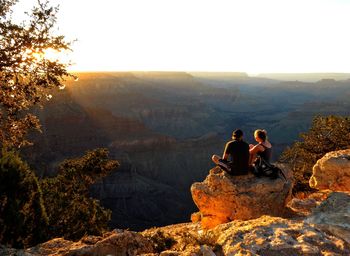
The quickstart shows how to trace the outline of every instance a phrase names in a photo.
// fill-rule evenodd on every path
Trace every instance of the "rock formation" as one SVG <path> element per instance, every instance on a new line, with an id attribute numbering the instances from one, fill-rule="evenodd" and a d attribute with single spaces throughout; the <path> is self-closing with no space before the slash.
<path id="1" fill-rule="evenodd" d="M 319 207 L 315 208 L 311 215 L 306 219 L 306 223 L 314 224 L 318 228 L 326 232 L 328 232 L 336 236 L 340 237 L 349 243 L 350 243 L 350 195 L 346 193 L 336 192 L 332 192 L 326 200 L 321 203 Z"/>
<path id="2" fill-rule="evenodd" d="M 317 189 L 321 190 L 342 191 L 350 191 L 350 149 L 345 150 L 335 151 L 328 153 L 318 161 L 313 168 L 313 174 L 309 182 L 310 186 Z"/>
<path id="3" fill-rule="evenodd" d="M 308 216 L 312 212 L 314 208 L 321 204 L 327 198 L 329 194 L 328 192 L 322 192 L 318 191 L 318 192 L 313 193 L 303 197 L 304 198 L 296 197 L 292 199 L 292 200 L 288 202 L 287 206 L 293 210 L 294 211 L 301 215 Z"/>
<path id="4" fill-rule="evenodd" d="M 333 236 L 319 230 L 301 221 L 284 219 L 276 217 L 263 216 L 257 219 L 248 221 L 236 221 L 226 224 L 221 225 L 214 229 L 213 233 L 219 235 L 215 242 L 222 247 L 223 255 L 287 255 L 348 255 L 350 251 L 349 245 L 339 238 Z"/>
<path id="5" fill-rule="evenodd" d="M 90 256 L 103 256 L 107 255 L 122 256 L 130 255 L 169 256 L 186 255 L 190 256 L 215 255 L 225 255 L 272 256 L 276 255 L 285 256 L 322 255 L 326 256 L 335 255 L 350 255 L 350 244 L 338 237 L 323 231 L 301 220 L 290 220 L 277 217 L 263 216 L 256 219 L 247 221 L 237 220 L 224 224 L 218 225 L 215 229 L 203 230 L 199 223 L 187 223 L 146 230 L 141 233 L 117 230 L 106 234 L 102 237 L 87 236 L 78 242 L 73 242 L 58 238 L 26 250 L 19 250 L 0 248 L 0 255 L 16 255 L 37 256 L 41 255 Z"/>
<path id="6" fill-rule="evenodd" d="M 252 174 L 241 176 L 231 176 L 222 171 L 219 167 L 215 167 L 203 182 L 194 183 L 191 188 L 192 197 L 200 212 L 202 217 L 201 222 L 202 226 L 206 228 L 212 228 L 220 224 L 235 220 L 247 220 L 257 218 L 263 215 L 282 216 L 287 213 L 286 203 L 290 198 L 292 186 L 291 173 L 286 173 L 287 180 L 280 178 L 273 180 L 267 177 L 257 178 Z"/>
<path id="7" fill-rule="evenodd" d="M 329 193 L 327 200 L 323 201 L 319 206 L 313 210 L 312 214 L 307 217 L 306 222 L 313 224 L 318 228 L 341 238 L 350 243 L 350 182 L 350 149 L 330 152 L 316 162 L 313 168 L 313 174 L 309 182 L 311 187 L 321 190 L 339 191 L 343 191 L 346 193 L 338 192 Z"/>
<path id="8" fill-rule="evenodd" d="M 124 230 L 115 230 L 112 232 L 106 233 L 103 237 L 89 236 L 84 238 L 77 242 L 68 241 L 61 238 L 54 239 L 35 247 L 26 250 L 22 255 L 30 256 L 43 255 L 41 256 L 52 255 L 76 256 L 119 255 L 139 255 L 153 252 L 153 247 L 150 241 L 138 233 Z M 5 255 L 6 252 L 2 251 Z M 17 253 L 18 256 L 21 253 Z"/>

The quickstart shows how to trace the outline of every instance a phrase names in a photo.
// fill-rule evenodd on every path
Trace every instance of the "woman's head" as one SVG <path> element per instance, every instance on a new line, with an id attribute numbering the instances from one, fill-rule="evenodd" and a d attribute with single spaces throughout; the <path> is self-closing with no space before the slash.
<path id="1" fill-rule="evenodd" d="M 255 140 L 259 142 L 265 142 L 267 139 L 267 132 L 264 130 L 259 129 L 255 131 L 254 134 Z"/>

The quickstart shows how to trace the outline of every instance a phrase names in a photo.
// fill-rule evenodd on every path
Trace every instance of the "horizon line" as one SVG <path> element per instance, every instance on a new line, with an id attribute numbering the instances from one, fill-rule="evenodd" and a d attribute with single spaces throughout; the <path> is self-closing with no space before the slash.
<path id="1" fill-rule="evenodd" d="M 341 72 L 331 71 L 327 72 L 323 71 L 319 72 L 258 72 L 236 71 L 212 71 L 204 70 L 206 71 L 199 70 L 201 71 L 195 70 L 191 71 L 185 70 L 68 70 L 69 72 L 74 73 L 115 73 L 132 72 L 130 73 L 137 72 L 141 72 L 145 73 L 149 72 L 168 73 L 226 73 L 239 74 L 254 75 L 254 76 L 266 74 L 346 74 L 350 75 L 350 71 L 348 72 Z"/>

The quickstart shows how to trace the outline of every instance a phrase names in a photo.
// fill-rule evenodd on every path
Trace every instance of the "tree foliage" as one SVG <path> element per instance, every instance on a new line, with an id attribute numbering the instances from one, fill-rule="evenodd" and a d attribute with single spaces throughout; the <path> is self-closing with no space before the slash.
<path id="1" fill-rule="evenodd" d="M 312 167 L 317 161 L 327 153 L 331 151 L 345 149 L 350 147 L 350 117 L 334 116 L 325 116 L 327 117 L 318 116 L 312 121 L 312 126 L 307 133 L 303 133 L 300 135 L 301 141 L 296 142 L 293 146 L 284 151 L 281 156 L 280 161 L 288 164 L 292 168 L 296 182 L 293 192 L 310 190 L 308 182 L 312 174 Z"/>
<path id="2" fill-rule="evenodd" d="M 28 110 L 35 105 L 40 105 L 44 100 L 49 100 L 51 96 L 47 90 L 54 88 L 62 88 L 64 79 L 72 75 L 67 72 L 68 63 L 62 63 L 58 60 L 50 60 L 45 55 L 46 50 L 59 51 L 70 50 L 70 43 L 65 41 L 64 36 L 59 35 L 55 35 L 56 14 L 59 9 L 49 6 L 48 2 L 38 1 L 38 6 L 33 8 L 28 21 L 20 24 L 14 23 L 11 14 L 12 7 L 16 4 L 17 0 L 0 0 L 0 146 L 6 145 L 8 147 L 19 147 L 29 143 L 25 137 L 29 130 L 35 129 L 39 130 L 40 126 L 38 118 L 32 114 L 28 113 Z"/>
<path id="3" fill-rule="evenodd" d="M 46 232 L 48 220 L 43 203 L 42 194 L 38 180 L 34 173 L 20 158 L 14 151 L 6 151 L 4 148 L 1 153 L 0 164 L 0 243 L 18 248 L 32 246 L 46 239 Z"/>
<path id="4" fill-rule="evenodd" d="M 70 43 L 65 40 L 64 36 L 55 35 L 55 29 L 57 8 L 49 6 L 49 2 L 38 0 L 38 4 L 29 15 L 29 20 L 20 24 L 14 23 L 11 16 L 11 10 L 18 0 L 0 0 L 0 148 L 4 148 L 0 159 L 0 243 L 14 247 L 25 247 L 32 246 L 46 239 L 61 236 L 70 239 L 78 239 L 87 234 L 99 234 L 106 229 L 110 216 L 110 211 L 100 206 L 98 201 L 89 197 L 89 186 L 98 179 L 104 177 L 119 165 L 117 161 L 108 159 L 108 151 L 104 149 L 99 149 L 89 152 L 83 157 L 66 161 L 61 164 L 58 176 L 44 179 L 39 183 L 35 175 L 13 150 L 5 150 L 5 148 L 16 149 L 31 143 L 25 138 L 29 131 L 35 129 L 40 130 L 40 124 L 38 118 L 29 112 L 33 107 L 41 104 L 52 97 L 49 93 L 53 88 L 64 88 L 64 78 L 75 77 L 66 71 L 69 64 L 47 58 L 45 54 L 48 50 L 58 52 L 70 49 Z"/>
<path id="5" fill-rule="evenodd" d="M 101 207 L 98 201 L 89 196 L 89 187 L 97 180 L 107 175 L 119 165 L 117 161 L 109 160 L 107 149 L 96 149 L 79 158 L 67 160 L 60 165 L 59 173 L 56 177 L 43 179 L 41 182 L 42 189 L 44 193 L 44 204 L 48 215 L 50 228 L 49 233 L 50 237 L 64 236 L 67 239 L 78 239 L 87 234 L 101 235 L 102 231 L 106 230 L 109 219 L 110 221 L 111 212 Z"/>

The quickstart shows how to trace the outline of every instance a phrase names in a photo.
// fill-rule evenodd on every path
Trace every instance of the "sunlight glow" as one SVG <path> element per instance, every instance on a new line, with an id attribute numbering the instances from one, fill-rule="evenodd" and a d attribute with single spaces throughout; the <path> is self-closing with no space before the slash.
<path id="1" fill-rule="evenodd" d="M 199 71 L 243 71 L 251 73 L 272 72 L 350 72 L 350 52 L 347 48 L 350 44 L 350 34 L 347 29 L 350 22 L 350 1 L 332 0 L 174 0 L 114 0 L 87 1 L 79 0 L 52 0 L 53 4 L 61 4 L 58 22 L 61 33 L 72 39 L 78 40 L 73 46 L 73 53 L 69 56 L 76 64 L 71 69 L 84 71 L 99 70 L 168 70 Z M 20 0 L 20 10 L 26 10 L 37 1 L 31 0 Z"/>
<path id="2" fill-rule="evenodd" d="M 44 51 L 43 56 L 44 58 L 49 60 L 52 61 L 61 60 L 62 58 L 62 53 L 56 50 L 49 48 Z"/>
<path id="3" fill-rule="evenodd" d="M 39 62 L 43 60 L 54 61 L 59 61 L 59 62 L 64 64 L 68 64 L 70 61 L 71 56 L 70 55 L 70 51 L 58 51 L 54 49 L 50 48 L 49 48 L 43 51 L 34 51 L 31 49 L 26 50 L 23 55 L 23 59 L 30 58 L 34 61 L 38 61 Z"/>

